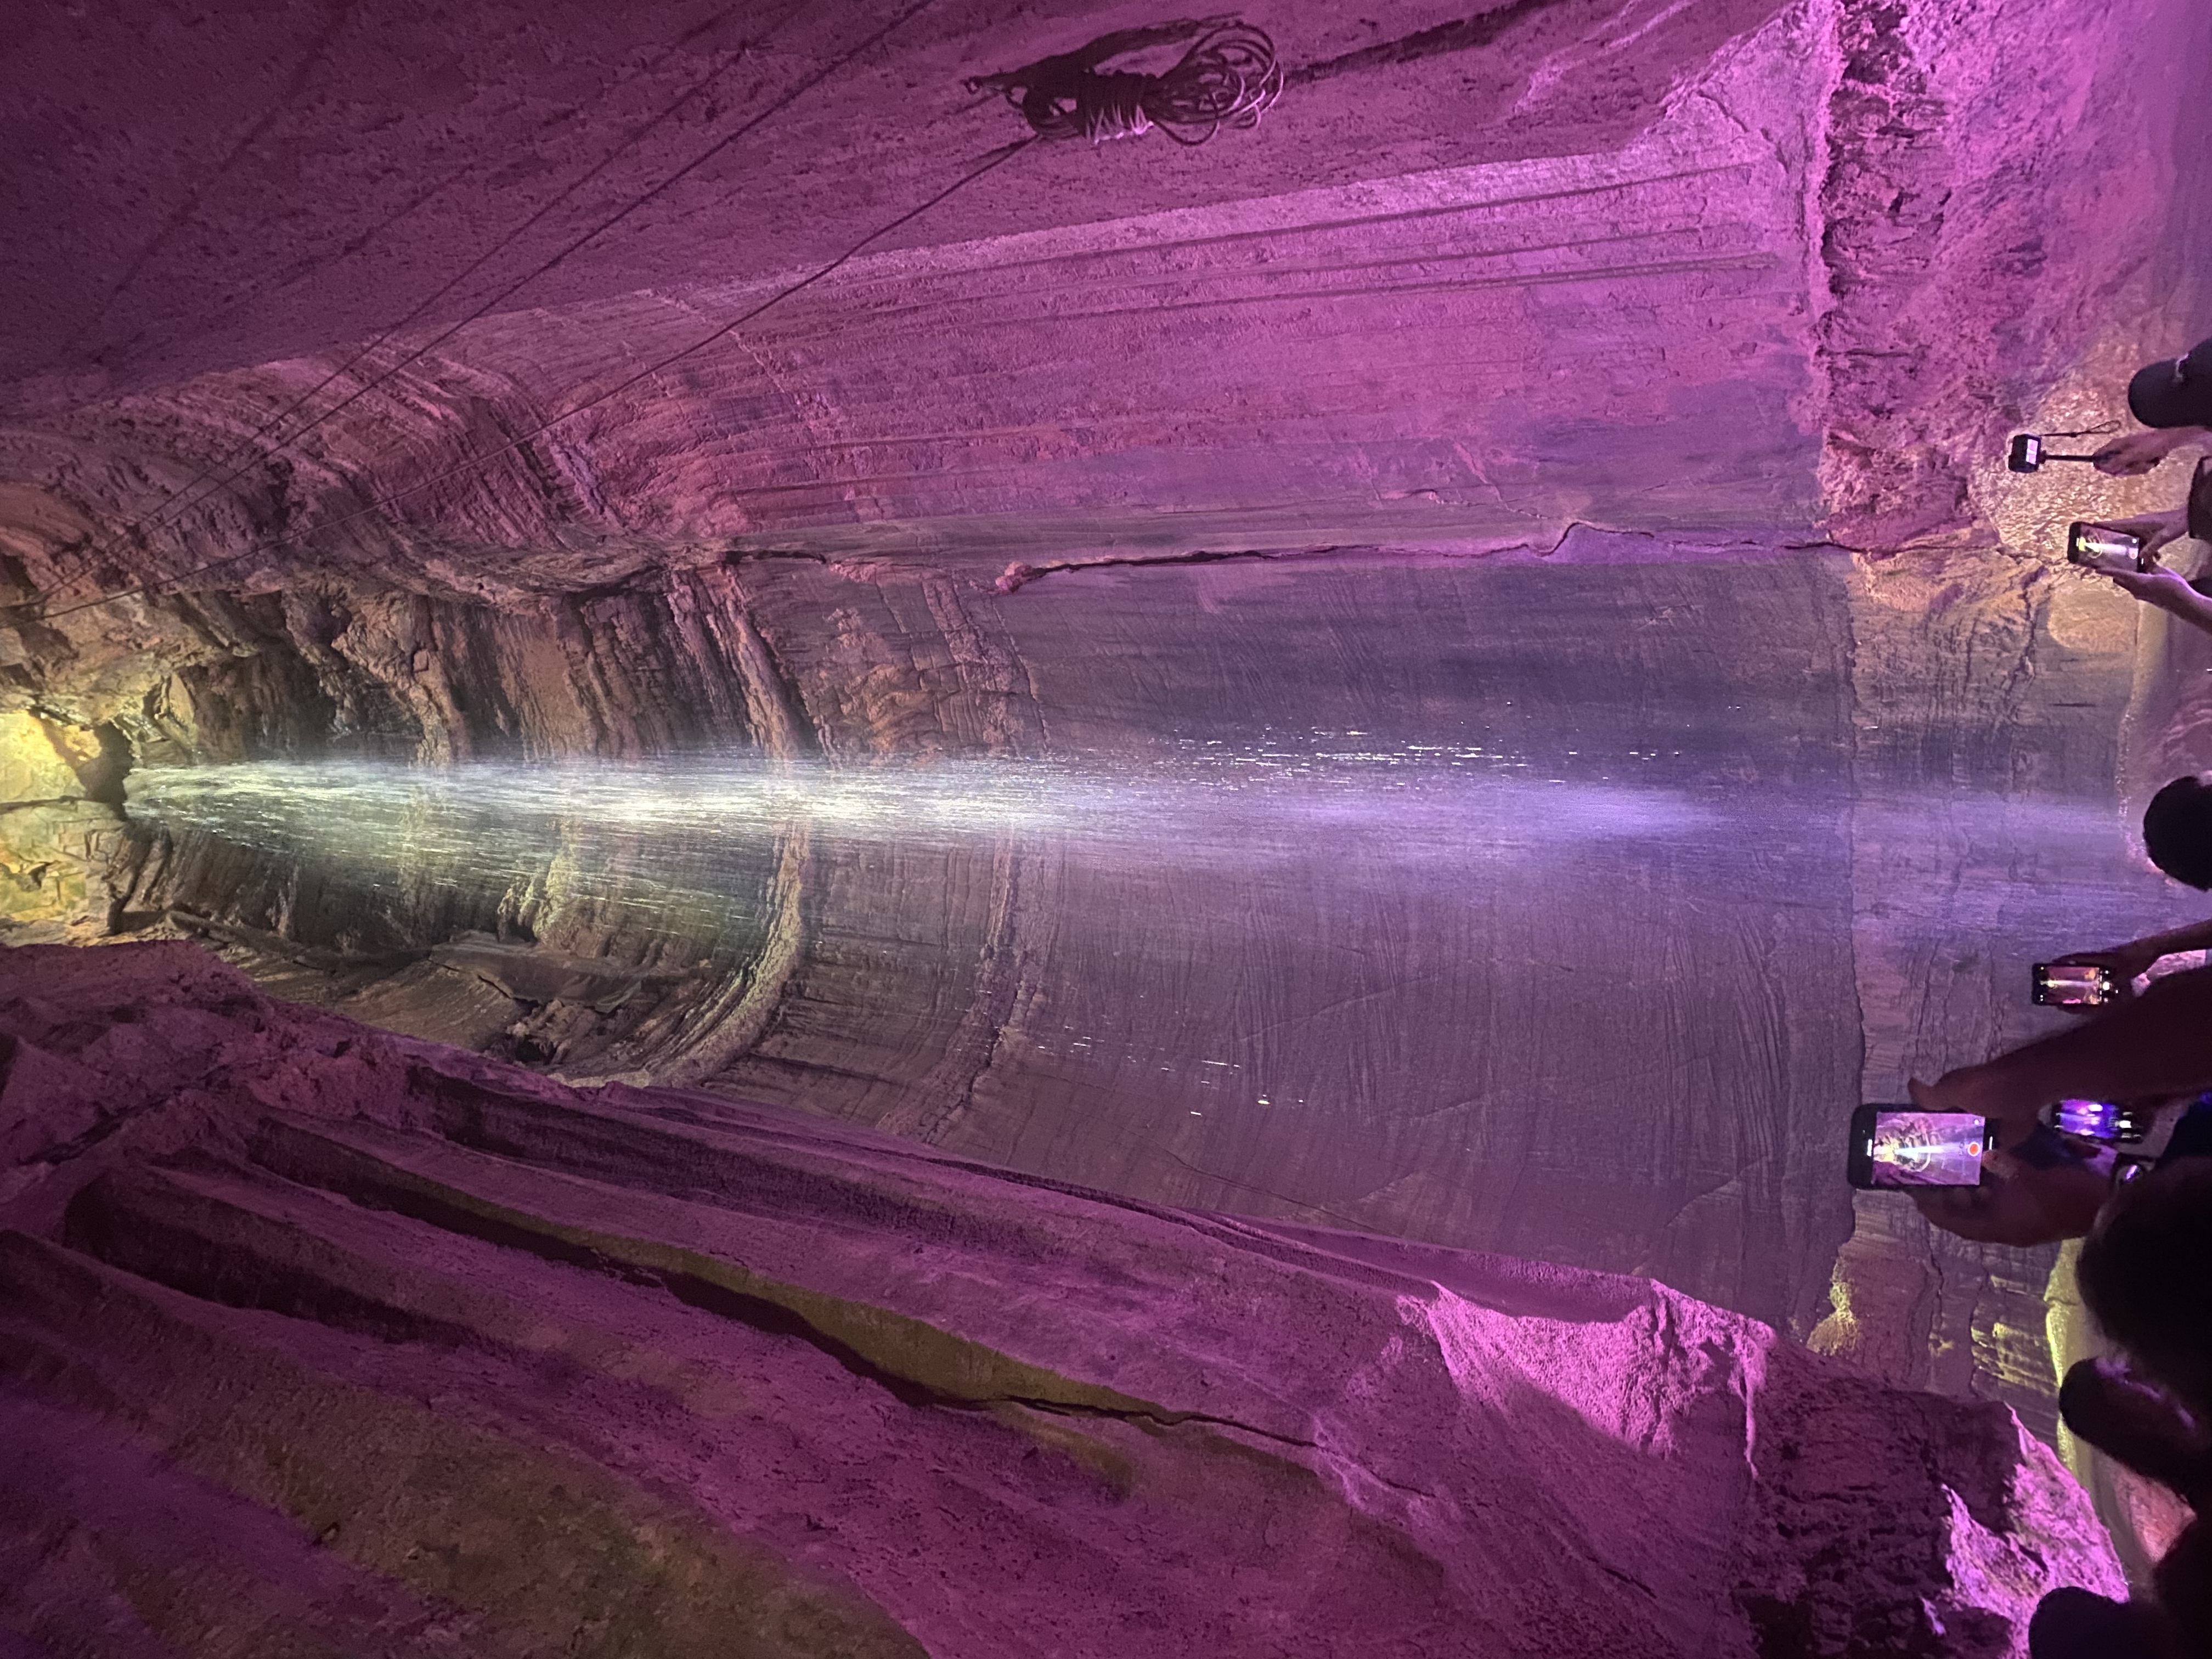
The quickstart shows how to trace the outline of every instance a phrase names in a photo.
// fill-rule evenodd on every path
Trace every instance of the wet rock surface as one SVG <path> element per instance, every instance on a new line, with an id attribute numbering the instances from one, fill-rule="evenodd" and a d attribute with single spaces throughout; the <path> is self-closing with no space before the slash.
<path id="1" fill-rule="evenodd" d="M 2124 600 L 2081 587 L 1872 577 L 1847 561 L 1581 532 L 1545 564 L 1410 552 L 1061 570 L 1006 594 L 941 573 L 751 563 L 594 603 L 590 632 L 566 633 L 528 612 L 437 634 L 466 763 L 438 770 L 341 757 L 137 773 L 126 914 L 179 915 L 287 996 L 580 1079 L 678 1081 L 908 1134 L 948 1150 L 1146 1197 L 1634 1273 L 1837 1346 L 1902 1381 L 2005 1400 L 2048 1434 L 2053 1378 L 2040 1346 L 2046 1257 L 1954 1245 L 1887 1196 L 1852 1210 L 1837 1152 L 1848 1108 L 2048 1026 L 2023 993 L 2031 960 L 2186 920 L 2167 886 L 2133 864 L 2112 783 L 2131 673 Z M 751 733 L 753 753 L 702 746 L 715 727 Z"/>
<path id="2" fill-rule="evenodd" d="M 752 324 L 635 380 L 939 189 L 1018 126 L 962 82 L 1152 16 L 959 3 L 898 15 L 538 6 L 39 15 L 0 72 L 4 137 L 29 162 L 0 257 L 0 939 L 202 937 L 286 997 L 578 1080 L 675 1081 L 1133 1197 L 1652 1275 L 1905 1382 L 2009 1404 L 2051 1431 L 2041 1254 L 1966 1248 L 1835 1182 L 1840 1114 L 2037 1029 L 2019 994 L 2027 961 L 2191 918 L 2128 856 L 2124 803 L 2204 758 L 2203 654 L 2056 567 L 2066 520 L 2172 505 L 2177 483 L 2004 474 L 2006 434 L 2106 429 L 2133 364 L 2201 334 L 2203 9 L 2170 0 L 1984 6 L 1950 0 L 1534 0 L 1466 13 L 1393 0 L 1359 17 L 1267 0 L 1291 87 L 1263 126 L 1187 155 L 1158 143 L 1036 148 Z M 617 823 L 588 799 L 450 808 L 418 779 L 264 824 L 154 808 L 165 777 L 252 766 L 680 769 L 696 758 L 893 781 L 873 837 L 807 810 L 672 832 Z M 935 837 L 895 781 L 974 763 L 1106 790 L 1109 849 L 1058 829 Z M 1631 823 L 1498 795 L 1442 834 L 1371 779 L 1449 745 L 1588 804 L 1642 773 Z M 1183 782 L 1209 743 L 1232 750 L 1309 814 L 1117 812 L 1132 775 Z M 575 240 L 711 144 L 724 146 L 610 234 Z M 76 1138 L 128 1108 L 57 1084 Z M 1371 773 L 1333 797 L 1312 781 L 1348 752 Z"/>
<path id="3" fill-rule="evenodd" d="M 0 1209 L 1 1626 L 33 1652 L 219 1652 L 306 1638 L 337 1653 L 1158 1654 L 2013 1654 L 2035 1595 L 2057 1582 L 2116 1589 L 2118 1572 L 2081 1492 L 2002 1407 L 1941 1400 L 1876 1382 L 1650 1281 L 1143 1204 L 697 1091 L 567 1088 L 523 1071 L 274 1001 L 194 945 L 0 951 L 0 1026 L 13 1130 Z"/>

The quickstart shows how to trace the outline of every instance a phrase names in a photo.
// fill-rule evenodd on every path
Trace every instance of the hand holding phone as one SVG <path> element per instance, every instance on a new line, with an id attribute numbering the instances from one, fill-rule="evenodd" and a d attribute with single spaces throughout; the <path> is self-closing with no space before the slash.
<path id="1" fill-rule="evenodd" d="M 2141 941 L 2109 948 L 2070 952 L 2052 961 L 2031 965 L 2031 996 L 2040 1006 L 2090 1009 L 2112 1006 L 2131 1000 L 2136 994 L 2136 980 L 2152 967 L 2162 953 L 2162 939 L 2146 949 Z"/>
<path id="2" fill-rule="evenodd" d="M 2069 528 L 2068 556 L 2070 562 L 2112 575 L 2142 574 L 2160 569 L 2160 557 L 2165 549 L 2190 533 L 2187 507 L 2165 513 L 2141 514 L 2106 521 L 2077 521 Z"/>
<path id="3" fill-rule="evenodd" d="M 2075 520 L 2069 526 L 2066 555 L 2068 562 L 2109 574 L 2122 570 L 2138 573 L 2150 568 L 2155 562 L 2154 551 L 2148 547 L 2147 538 L 2121 527 Z"/>
<path id="4" fill-rule="evenodd" d="M 1911 1189 L 1912 1201 L 1932 1224 L 1971 1241 L 2026 1248 L 2087 1236 L 2112 1189 L 2112 1176 L 2090 1164 L 2063 1160 L 2038 1169 L 1994 1149 L 1985 1158 L 1986 1179 L 1976 1187 L 1926 1187 Z"/>
<path id="5" fill-rule="evenodd" d="M 1905 1191 L 1931 1224 L 1972 1241 L 2027 1247 L 2086 1235 L 2113 1188 L 2112 1152 L 2068 1138 L 2049 1124 L 2040 1124 L 2002 1150 L 1994 1141 L 1998 1125 L 1975 1114 L 1932 1111 L 1919 1107 L 1876 1106 L 1861 1107 L 1852 1119 L 1849 1175 L 1854 1187 Z M 2124 1109 L 2111 1103 L 2075 1102 L 2074 1123 L 2119 1128 Z"/>
<path id="6" fill-rule="evenodd" d="M 1972 1187 L 1982 1182 L 1984 1158 L 1991 1147 L 1991 1126 L 1987 1119 L 1974 1114 L 1929 1111 L 1910 1104 L 1862 1105 L 1853 1115 L 1848 1145 L 1847 1177 L 1853 1186 L 1865 1189 L 1899 1189 L 1926 1187 Z"/>

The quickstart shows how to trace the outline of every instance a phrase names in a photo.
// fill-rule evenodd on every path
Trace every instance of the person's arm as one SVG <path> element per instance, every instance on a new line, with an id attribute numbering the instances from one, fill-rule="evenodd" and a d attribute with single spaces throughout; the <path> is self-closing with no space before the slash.
<path id="1" fill-rule="evenodd" d="M 2093 458 L 2098 471 L 2111 477 L 2134 477 L 2149 472 L 2172 451 L 2192 443 L 2212 441 L 2212 430 L 2199 426 L 2153 429 L 2125 435 L 2098 450 Z"/>
<path id="2" fill-rule="evenodd" d="M 2212 599 L 2174 572 L 2158 566 L 2141 570 L 2131 560 L 2100 559 L 2086 563 L 2085 568 L 2108 577 L 2128 593 L 2207 632 L 2212 632 Z M 2098 527 L 2131 535 L 2142 541 L 2143 562 L 2151 564 L 2163 548 L 2186 535 L 2187 513 L 2185 508 L 2166 513 L 2101 522 Z"/>
<path id="3" fill-rule="evenodd" d="M 2159 568 L 2145 572 L 2114 570 L 2106 572 L 2121 589 L 2193 626 L 2212 633 L 2212 600 L 2174 571 Z"/>
<path id="4" fill-rule="evenodd" d="M 1914 1079 L 1909 1086 L 1914 1102 L 1925 1110 L 1978 1113 L 2010 1128 L 2008 1144 L 2032 1131 L 2042 1107 L 2065 1097 L 2122 1101 L 2186 1095 L 2212 1090 L 2212 967 L 2172 974 L 2158 980 L 2141 996 L 2071 1030 L 2038 1040 L 1977 1066 L 1955 1069 L 1931 1085 Z"/>
<path id="5" fill-rule="evenodd" d="M 1978 1187 L 1914 1188 L 1912 1200 L 1932 1224 L 1971 1241 L 2026 1248 L 2087 1236 L 2112 1189 L 2109 1174 L 2083 1164 L 2063 1163 L 2046 1168 L 2031 1167 L 1995 1148 L 1984 1152 L 1985 1179 Z"/>
<path id="6" fill-rule="evenodd" d="M 2130 995 L 2130 984 L 2162 957 L 2189 951 L 2212 950 L 2212 920 L 2207 921 L 2111 947 L 2070 953 L 2055 959 L 2057 964 L 2100 966 L 2109 969 L 2118 984 L 2122 999 Z"/>

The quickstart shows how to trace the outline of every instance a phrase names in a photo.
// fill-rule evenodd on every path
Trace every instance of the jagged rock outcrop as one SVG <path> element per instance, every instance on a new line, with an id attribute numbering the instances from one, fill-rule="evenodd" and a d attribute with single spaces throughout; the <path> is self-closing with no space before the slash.
<path id="1" fill-rule="evenodd" d="M 2019 1654 L 2024 1613 L 2051 1583 L 2117 1588 L 2117 1571 L 2080 1492 L 2005 1410 L 1903 1392 L 1822 1362 L 1759 1326 L 1645 1281 L 1162 1207 L 1050 1182 L 722 1097 L 617 1085 L 589 1091 L 273 1001 L 195 947 L 0 951 L 0 1626 L 17 1651 L 64 1656 L 238 1652 L 864 1655 L 1669 1655 Z"/>

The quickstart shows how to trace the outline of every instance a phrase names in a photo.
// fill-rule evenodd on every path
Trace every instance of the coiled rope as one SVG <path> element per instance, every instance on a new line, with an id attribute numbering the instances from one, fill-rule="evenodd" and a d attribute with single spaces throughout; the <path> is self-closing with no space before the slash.
<path id="1" fill-rule="evenodd" d="M 1051 139 L 1083 137 L 1095 143 L 1139 136 L 1157 128 L 1177 143 L 1190 147 L 1206 143 L 1224 126 L 1249 130 L 1280 96 L 1285 79 L 1268 35 L 1239 21 L 1218 19 L 1109 35 L 1079 52 L 1041 61 L 1024 69 L 969 81 L 971 90 L 1000 90 L 1040 137 Z M 1174 66 L 1162 74 L 1099 70 L 1100 64 L 1133 50 L 1195 33 L 1200 36 Z"/>

